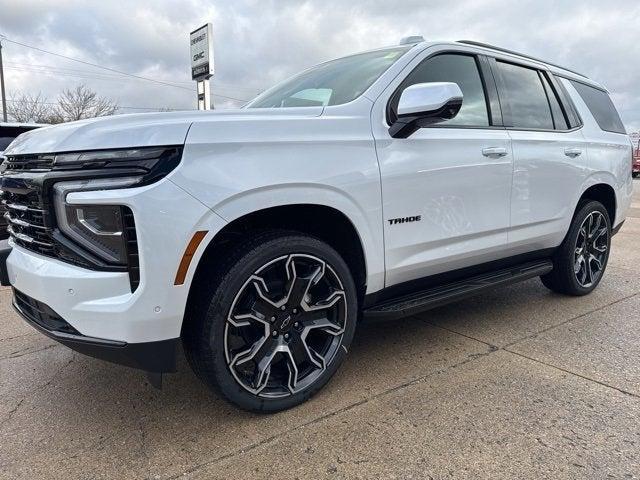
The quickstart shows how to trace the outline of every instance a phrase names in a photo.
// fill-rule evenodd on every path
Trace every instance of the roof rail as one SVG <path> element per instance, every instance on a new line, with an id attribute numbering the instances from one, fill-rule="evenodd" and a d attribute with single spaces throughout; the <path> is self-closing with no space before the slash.
<path id="1" fill-rule="evenodd" d="M 525 54 L 515 51 L 485 43 L 469 40 L 459 40 L 458 43 L 461 43 L 490 49 L 505 53 L 516 55 L 522 57 L 542 63 L 556 67 L 570 72 L 585 78 L 589 78 L 586 75 L 559 65 Z"/>

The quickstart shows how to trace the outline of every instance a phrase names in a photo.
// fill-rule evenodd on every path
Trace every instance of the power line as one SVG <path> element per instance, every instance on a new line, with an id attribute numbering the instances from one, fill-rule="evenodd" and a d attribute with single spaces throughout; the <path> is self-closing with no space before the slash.
<path id="1" fill-rule="evenodd" d="M 107 81 L 135 81 L 139 79 L 126 77 L 116 74 L 102 73 L 79 69 L 73 69 L 43 65 L 38 65 L 15 62 L 5 62 L 5 69 L 22 72 L 30 72 L 39 73 L 44 75 L 57 76 L 63 76 L 88 79 L 93 79 Z M 241 88 L 256 95 L 260 92 L 260 90 L 241 87 L 233 87 L 215 83 L 216 87 L 223 90 L 237 90 Z M 237 99 L 239 101 L 249 101 Z"/>
<path id="2" fill-rule="evenodd" d="M 122 75 L 118 74 L 96 72 L 92 70 L 82 69 L 78 69 L 49 65 L 36 64 L 8 61 L 4 61 L 5 65 L 9 65 L 13 68 L 18 68 L 33 69 L 33 71 L 44 70 L 51 70 L 95 75 L 99 78 L 105 77 L 106 78 L 123 79 Z M 256 94 L 264 91 L 264 88 L 258 88 L 235 86 L 223 83 L 215 82 L 216 87 L 219 88 L 231 90 L 242 90 Z M 173 81 L 172 84 L 192 85 L 193 82 L 189 81 Z"/>
<path id="3" fill-rule="evenodd" d="M 119 70 L 89 62 L 64 55 L 46 50 L 30 45 L 10 39 L 3 35 L 0 36 L 3 40 L 23 47 L 32 49 L 40 52 L 83 64 L 93 67 L 113 72 L 122 75 L 141 80 L 152 82 L 161 85 L 178 88 L 192 92 L 192 88 L 185 87 L 171 83 L 151 78 L 133 74 Z M 240 102 L 247 102 L 248 100 L 217 94 L 211 94 L 214 96 Z"/>
<path id="4" fill-rule="evenodd" d="M 124 106 L 118 106 L 118 109 L 123 109 L 146 110 L 153 110 L 157 111 L 162 110 L 177 111 L 181 111 L 184 109 L 177 109 L 161 107 L 146 107 Z M 32 104 L 53 105 L 58 105 L 58 103 L 52 102 L 43 101 L 25 100 L 10 100 L 7 100 L 7 103 L 28 103 Z"/>
<path id="5" fill-rule="evenodd" d="M 53 52 L 49 51 L 10 39 L 5 36 L 1 36 L 5 41 L 41 52 L 47 54 L 55 56 L 97 68 L 106 70 L 123 75 L 144 80 L 163 85 L 192 91 L 188 87 L 184 87 L 167 82 L 162 81 L 151 78 L 133 74 L 119 70 L 89 62 Z"/>

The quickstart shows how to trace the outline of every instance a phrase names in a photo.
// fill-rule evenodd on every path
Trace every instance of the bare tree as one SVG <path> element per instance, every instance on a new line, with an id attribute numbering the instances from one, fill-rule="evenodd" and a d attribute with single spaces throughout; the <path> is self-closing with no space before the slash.
<path id="1" fill-rule="evenodd" d="M 111 100 L 104 97 L 100 97 L 97 93 L 91 90 L 84 85 L 80 85 L 73 89 L 66 89 L 61 93 L 53 110 L 53 117 L 54 123 L 73 121 L 82 119 L 112 115 L 119 109 L 118 105 Z"/>
<path id="2" fill-rule="evenodd" d="M 7 108 L 8 114 L 15 122 L 28 123 L 32 122 L 39 123 L 49 123 L 51 118 L 52 110 L 51 104 L 47 102 L 47 98 L 40 93 L 35 96 L 27 93 L 14 93 L 9 99 Z"/>

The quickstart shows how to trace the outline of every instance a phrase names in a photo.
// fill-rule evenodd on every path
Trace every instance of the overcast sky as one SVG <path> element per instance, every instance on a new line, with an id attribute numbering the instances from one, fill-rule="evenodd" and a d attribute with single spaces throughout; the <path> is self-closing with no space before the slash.
<path id="1" fill-rule="evenodd" d="M 213 80 L 216 106 L 233 107 L 243 103 L 223 97 L 246 100 L 275 83 L 308 66 L 353 52 L 394 44 L 403 36 L 421 33 L 426 39 L 446 40 L 471 39 L 495 44 L 534 55 L 579 71 L 604 84 L 609 89 L 629 131 L 640 130 L 640 2 L 633 0 L 598 1 L 594 0 L 535 1 L 489 0 L 434 1 L 426 0 L 232 0 L 150 0 L 144 1 L 0 0 L 0 34 L 11 40 L 119 70 L 176 84 L 170 87 L 123 77 L 109 72 L 49 55 L 5 41 L 3 50 L 9 95 L 18 91 L 41 92 L 52 102 L 62 88 L 84 83 L 123 107 L 195 109 L 195 84 L 190 80 L 188 35 L 190 31 L 207 22 L 213 22 L 216 64 L 216 74 Z"/>

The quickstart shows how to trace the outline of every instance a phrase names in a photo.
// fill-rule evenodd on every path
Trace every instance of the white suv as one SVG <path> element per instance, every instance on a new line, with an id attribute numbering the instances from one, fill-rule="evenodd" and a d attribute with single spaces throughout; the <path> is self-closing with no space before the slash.
<path id="1" fill-rule="evenodd" d="M 201 379 L 230 401 L 248 410 L 277 411 L 304 401 L 326 384 L 348 353 L 357 322 L 368 317 L 393 318 L 409 315 L 498 286 L 538 276 L 549 289 L 571 295 L 586 295 L 600 283 L 607 264 L 611 238 L 623 223 L 632 196 L 631 145 L 606 89 L 581 74 L 513 52 L 473 42 L 426 42 L 420 41 L 350 56 L 316 66 L 257 97 L 242 110 L 117 116 L 40 129 L 21 136 L 7 150 L 2 186 L 12 234 L 3 277 L 14 287 L 14 307 L 33 327 L 80 352 L 146 370 L 155 382 L 175 368 L 177 346 L 182 341 L 189 362 Z"/>

